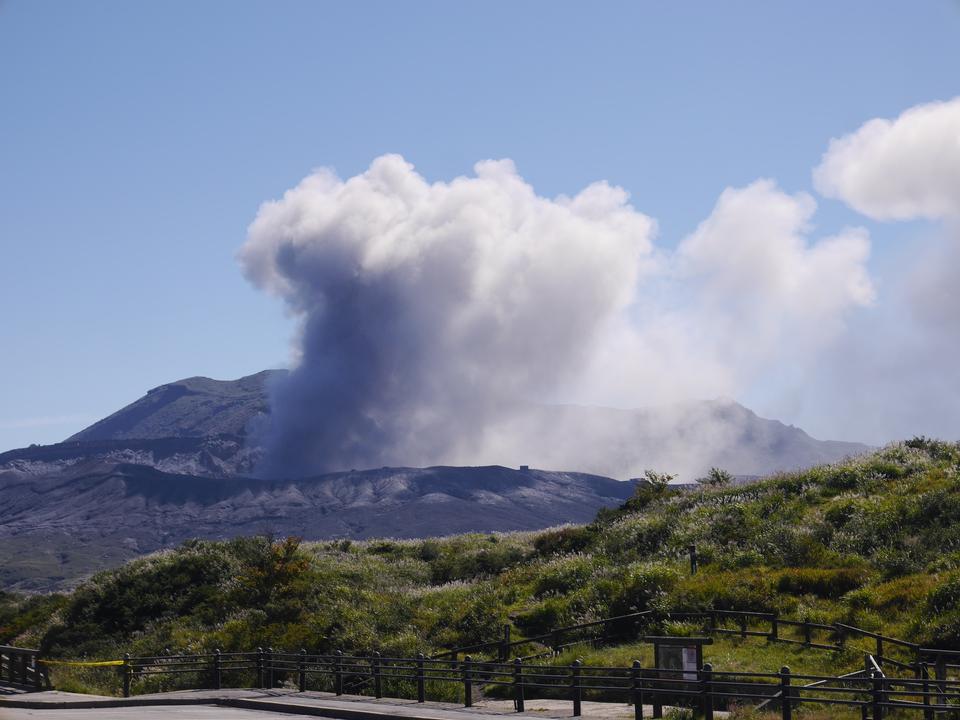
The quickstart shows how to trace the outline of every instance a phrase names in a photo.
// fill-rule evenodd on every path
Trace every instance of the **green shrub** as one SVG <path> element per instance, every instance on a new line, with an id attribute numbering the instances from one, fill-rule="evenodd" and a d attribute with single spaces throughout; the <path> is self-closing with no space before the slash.
<path id="1" fill-rule="evenodd" d="M 682 611 L 731 610 L 765 612 L 784 611 L 793 607 L 796 602 L 777 594 L 774 573 L 767 568 L 751 568 L 740 571 L 714 571 L 706 568 L 696 575 L 683 577 L 671 591 L 667 601 L 669 607 Z"/>
<path id="2" fill-rule="evenodd" d="M 960 573 L 955 572 L 943 577 L 940 581 L 926 596 L 915 624 L 916 629 L 928 646 L 953 650 L 960 645 Z"/>
<path id="3" fill-rule="evenodd" d="M 593 575 L 600 563 L 591 556 L 578 555 L 557 559 L 543 566 L 538 573 L 534 584 L 533 593 L 535 597 L 541 597 L 547 594 L 565 594 L 573 592 L 584 585 Z"/>
<path id="4" fill-rule="evenodd" d="M 574 624 L 575 620 L 571 611 L 569 598 L 550 597 L 540 602 L 515 616 L 514 624 L 528 635 L 539 635 L 544 634 L 557 627 Z"/>
<path id="5" fill-rule="evenodd" d="M 858 567 L 845 567 L 843 568 L 791 568 L 781 571 L 777 583 L 777 590 L 781 592 L 796 595 L 811 594 L 825 598 L 837 598 L 863 585 L 869 577 L 869 572 L 866 568 Z"/>
<path id="6" fill-rule="evenodd" d="M 594 539 L 595 533 L 589 526 L 570 526 L 548 531 L 539 534 L 534 542 L 534 549 L 539 556 L 548 556 L 558 554 L 567 554 L 584 551 L 590 546 Z"/>

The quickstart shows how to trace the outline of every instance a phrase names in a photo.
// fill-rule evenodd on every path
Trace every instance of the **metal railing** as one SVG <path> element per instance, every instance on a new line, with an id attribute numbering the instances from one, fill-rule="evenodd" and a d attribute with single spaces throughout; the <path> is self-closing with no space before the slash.
<path id="1" fill-rule="evenodd" d="M 703 620 L 705 630 L 713 634 L 763 638 L 769 641 L 800 645 L 810 648 L 829 651 L 841 651 L 851 648 L 874 656 L 880 666 L 890 665 L 906 670 L 914 670 L 924 655 L 934 658 L 941 654 L 955 653 L 955 662 L 960 663 L 960 651 L 945 651 L 922 648 L 918 644 L 840 623 L 830 624 L 784 618 L 775 613 L 748 611 L 721 610 L 658 613 L 649 610 L 589 622 L 555 628 L 547 633 L 510 641 L 510 626 L 504 626 L 503 639 L 448 649 L 432 655 L 434 659 L 457 658 L 468 653 L 489 655 L 503 662 L 515 654 L 526 661 L 556 655 L 569 648 L 585 644 L 599 644 L 607 641 L 641 637 L 644 623 L 666 620 Z M 857 639 L 866 640 L 869 647 L 851 645 Z M 599 630 L 599 634 L 589 635 L 583 631 Z M 891 650 L 899 651 L 899 657 L 894 657 Z"/>
<path id="2" fill-rule="evenodd" d="M 49 687 L 49 680 L 45 669 L 38 664 L 39 650 L 9 646 L 0 646 L 0 683 L 14 688 L 35 690 Z"/>
<path id="3" fill-rule="evenodd" d="M 229 681 L 249 677 L 254 687 L 326 691 L 338 696 L 354 681 L 364 679 L 362 694 L 377 698 L 394 697 L 425 702 L 427 698 L 455 699 L 466 707 L 474 705 L 476 687 L 481 684 L 496 696 L 512 699 L 516 710 L 522 712 L 528 699 L 543 697 L 569 700 L 575 717 L 581 714 L 584 700 L 632 703 L 637 720 L 643 717 L 645 703 L 652 706 L 652 718 L 661 717 L 664 705 L 683 705 L 695 708 L 706 718 L 713 718 L 713 711 L 744 703 L 757 703 L 778 708 L 784 720 L 789 720 L 798 706 L 859 708 L 862 717 L 880 720 L 889 710 L 922 713 L 925 720 L 933 720 L 938 712 L 960 713 L 960 680 L 932 679 L 925 675 L 915 678 L 887 677 L 871 655 L 863 671 L 835 677 L 792 673 L 786 666 L 775 672 L 719 671 L 706 662 L 700 669 L 643 668 L 638 660 L 628 667 L 585 666 L 578 660 L 569 665 L 533 664 L 517 658 L 510 662 L 475 660 L 468 656 L 460 660 L 413 657 L 364 656 L 280 651 L 267 648 L 249 652 L 219 652 L 191 655 L 125 657 L 121 667 L 125 697 L 144 680 L 192 673 L 197 687 L 219 689 L 233 685 Z"/>

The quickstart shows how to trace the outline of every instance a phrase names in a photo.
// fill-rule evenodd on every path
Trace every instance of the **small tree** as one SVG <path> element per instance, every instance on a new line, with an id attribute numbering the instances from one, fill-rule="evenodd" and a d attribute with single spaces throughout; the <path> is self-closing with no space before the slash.
<path id="1" fill-rule="evenodd" d="M 662 492 L 677 476 L 666 473 L 662 473 L 648 469 L 644 471 L 644 478 L 649 482 L 653 489 Z"/>
<path id="2" fill-rule="evenodd" d="M 644 471 L 643 478 L 635 478 L 631 480 L 637 483 L 634 490 L 634 494 L 622 505 L 618 508 L 614 509 L 601 508 L 597 513 L 596 523 L 601 525 L 613 521 L 626 514 L 643 510 L 652 503 L 669 495 L 671 491 L 670 484 L 677 476 L 648 469 Z"/>
<path id="3" fill-rule="evenodd" d="M 727 471 L 716 467 L 712 467 L 705 477 L 697 479 L 698 483 L 704 486 L 715 487 L 723 487 L 729 485 L 734 477 Z"/>

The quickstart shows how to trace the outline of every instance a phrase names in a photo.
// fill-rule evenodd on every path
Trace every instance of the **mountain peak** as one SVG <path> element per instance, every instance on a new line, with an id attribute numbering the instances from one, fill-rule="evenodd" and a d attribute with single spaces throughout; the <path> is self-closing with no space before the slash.
<path id="1" fill-rule="evenodd" d="M 221 435 L 244 436 L 249 419 L 268 411 L 267 382 L 287 371 L 270 369 L 234 380 L 218 380 L 200 376 L 196 376 L 161 385 L 150 390 L 141 398 L 68 438 L 66 442 L 164 438 L 173 437 L 205 437 Z"/>

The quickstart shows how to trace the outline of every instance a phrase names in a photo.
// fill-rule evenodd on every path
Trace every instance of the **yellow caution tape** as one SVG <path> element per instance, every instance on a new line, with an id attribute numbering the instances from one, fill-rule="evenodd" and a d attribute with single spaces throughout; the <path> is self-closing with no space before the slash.
<path id="1" fill-rule="evenodd" d="M 38 659 L 38 662 L 47 665 L 87 666 L 118 666 L 124 664 L 124 660 L 94 661 L 92 662 L 74 661 L 61 661 L 42 659 Z"/>

